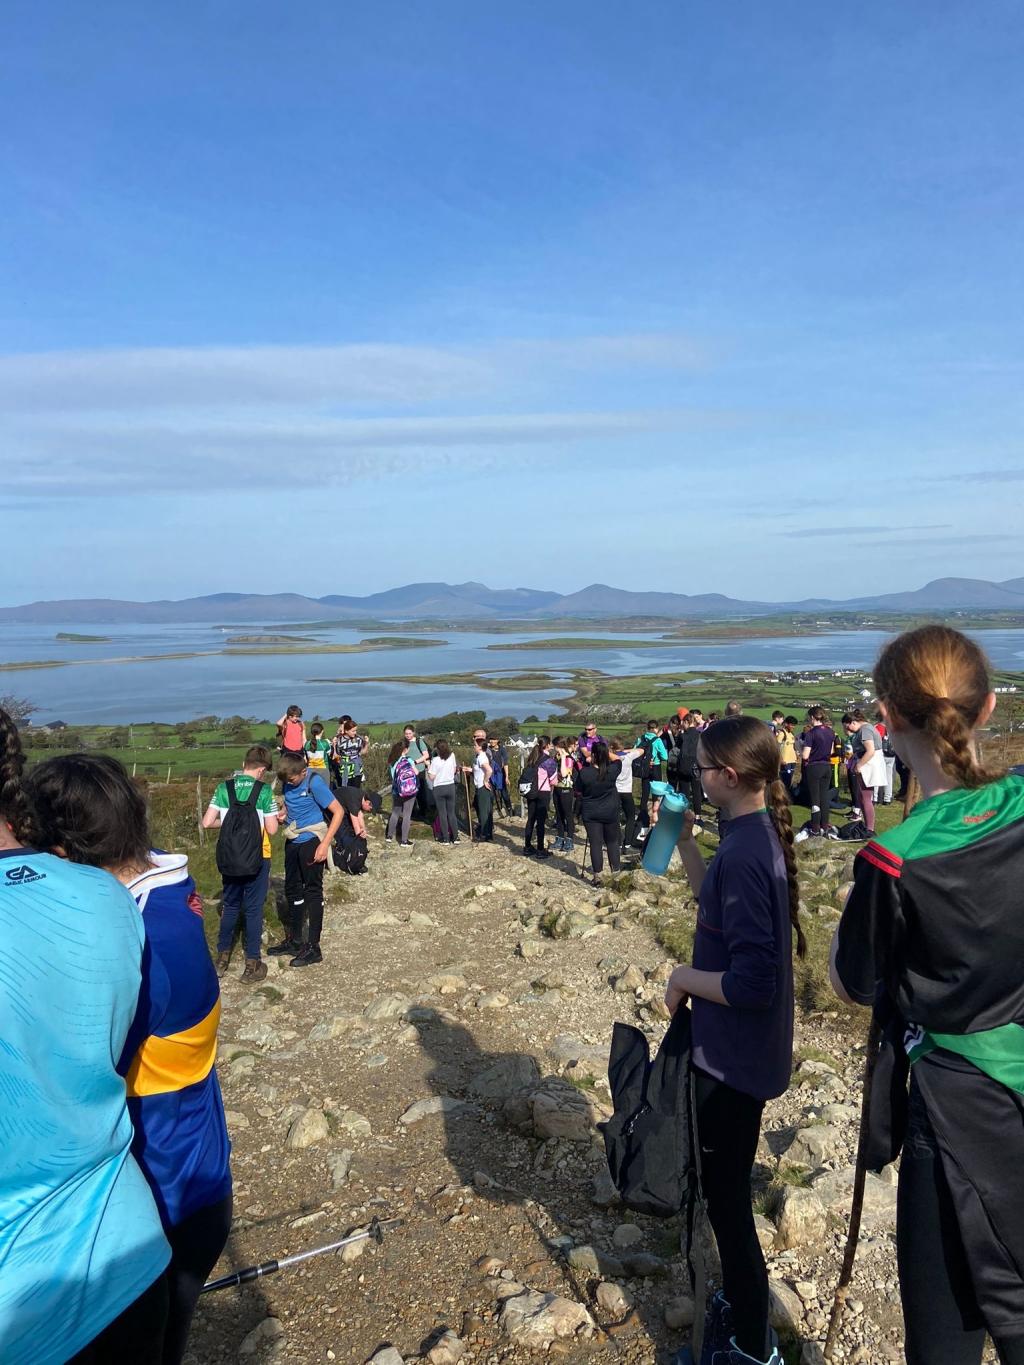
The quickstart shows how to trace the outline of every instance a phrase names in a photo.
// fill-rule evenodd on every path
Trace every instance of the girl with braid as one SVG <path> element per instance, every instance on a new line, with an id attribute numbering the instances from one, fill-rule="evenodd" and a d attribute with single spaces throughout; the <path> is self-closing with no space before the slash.
<path id="1" fill-rule="evenodd" d="M 933 625 L 903 634 L 886 646 L 872 675 L 896 754 L 916 773 L 923 796 L 901 824 L 868 842 L 856 858 L 854 883 L 833 943 L 831 977 L 840 998 L 898 1018 L 904 1026 L 886 1033 L 909 1080 L 909 1100 L 894 1086 L 885 1087 L 891 1104 L 876 1118 L 879 1090 L 872 1092 L 872 1126 L 889 1138 L 883 1161 L 902 1145 L 897 1208 L 897 1251 L 908 1365 L 979 1365 L 988 1330 L 1004 1365 L 1024 1363 L 1024 913 L 1024 780 L 998 773 L 979 762 L 974 733 L 988 722 L 995 704 L 985 658 L 975 644 L 951 628 Z"/>
<path id="2" fill-rule="evenodd" d="M 168 1310 L 166 1268 L 171 1255 L 152 1193 L 132 1152 L 133 1128 L 117 1063 L 134 1018 L 140 989 L 145 926 L 131 893 L 106 872 L 39 851 L 39 830 L 20 778 L 24 761 L 17 729 L 6 712 L 0 710 L 0 1067 L 0 1092 L 3 1096 L 3 1159 L 0 1169 L 0 1355 L 4 1365 L 160 1365 Z"/>
<path id="3" fill-rule="evenodd" d="M 708 726 L 697 745 L 697 766 L 708 800 L 724 812 L 726 832 L 712 861 L 707 866 L 692 833 L 693 811 L 686 811 L 678 848 L 691 887 L 699 902 L 692 966 L 677 966 L 667 984 L 666 1003 L 672 1014 L 690 999 L 696 1107 L 694 1117 L 702 1170 L 702 1187 L 722 1262 L 723 1286 L 710 1305 L 700 1365 L 782 1365 L 768 1322 L 769 1298 L 768 1276 L 756 1233 L 751 1202 L 750 1178 L 760 1134 L 764 1103 L 786 1091 L 791 1073 L 794 1004 L 792 945 L 794 936 L 801 957 L 807 948 L 798 918 L 799 895 L 789 802 L 779 775 L 779 747 L 772 730 L 754 717 L 734 716 Z"/>

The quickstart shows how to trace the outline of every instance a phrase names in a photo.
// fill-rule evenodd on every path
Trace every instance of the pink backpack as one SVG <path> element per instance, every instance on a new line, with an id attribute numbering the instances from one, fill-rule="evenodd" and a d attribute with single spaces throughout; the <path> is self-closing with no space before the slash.
<path id="1" fill-rule="evenodd" d="M 416 794 L 418 790 L 418 780 L 414 766 L 407 757 L 403 756 L 396 765 L 392 786 L 393 793 L 401 798 L 405 798 Z"/>

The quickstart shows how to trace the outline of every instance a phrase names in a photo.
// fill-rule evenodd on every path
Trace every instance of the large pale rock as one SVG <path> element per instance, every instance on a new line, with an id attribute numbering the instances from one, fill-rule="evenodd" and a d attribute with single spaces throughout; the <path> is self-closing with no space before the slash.
<path id="1" fill-rule="evenodd" d="M 617 1249 L 635 1248 L 640 1246 L 644 1239 L 643 1231 L 634 1223 L 622 1223 L 615 1228 L 612 1235 L 612 1243 Z"/>
<path id="2" fill-rule="evenodd" d="M 887 1227 L 895 1222 L 897 1188 L 868 1171 L 865 1182 L 862 1223 L 865 1227 Z M 854 1167 L 850 1166 L 840 1171 L 822 1173 L 813 1179 L 811 1188 L 827 1210 L 843 1217 L 848 1217 L 851 1204 L 854 1179 Z"/>
<path id="3" fill-rule="evenodd" d="M 622 974 L 616 978 L 613 989 L 617 993 L 627 993 L 631 994 L 638 989 L 642 989 L 646 983 L 646 979 L 640 968 L 631 962 Z"/>
<path id="4" fill-rule="evenodd" d="M 433 1365 L 458 1365 L 467 1351 L 467 1345 L 452 1330 L 447 1330 L 427 1352 L 426 1359 Z"/>
<path id="5" fill-rule="evenodd" d="M 776 1331 L 788 1335 L 795 1336 L 800 1333 L 803 1313 L 803 1306 L 799 1298 L 791 1288 L 778 1280 L 769 1279 L 769 1322 Z"/>
<path id="6" fill-rule="evenodd" d="M 293 1150 L 304 1150 L 321 1142 L 330 1136 L 330 1128 L 326 1115 L 320 1110 L 311 1108 L 303 1111 L 292 1123 L 286 1139 L 286 1146 Z"/>
<path id="7" fill-rule="evenodd" d="M 811 1248 L 817 1248 L 824 1239 L 827 1228 L 827 1212 L 825 1206 L 814 1190 L 795 1186 L 784 1186 L 780 1200 L 777 1218 L 776 1246 L 781 1250 Z"/>
<path id="8" fill-rule="evenodd" d="M 589 1142 L 595 1134 L 596 1124 L 604 1114 L 592 1098 L 564 1083 L 557 1086 L 549 1082 L 544 1089 L 536 1092 L 531 1100 L 534 1134 L 541 1138 L 560 1138 L 575 1142 Z"/>
<path id="9" fill-rule="evenodd" d="M 363 919 L 362 924 L 365 927 L 373 927 L 396 926 L 401 922 L 397 916 L 390 912 L 378 910 L 372 912 Z"/>
<path id="10" fill-rule="evenodd" d="M 556 1295 L 529 1290 L 505 1301 L 498 1320 L 505 1335 L 518 1344 L 528 1348 L 547 1351 L 555 1340 L 588 1340 L 594 1335 L 595 1321 L 582 1305 Z"/>
<path id="11" fill-rule="evenodd" d="M 405 996 L 395 993 L 391 993 L 376 997 L 364 1010 L 363 1015 L 364 1019 L 372 1022 L 389 1020 L 401 1018 L 410 1007 L 411 1001 Z"/>
<path id="12" fill-rule="evenodd" d="M 382 1346 L 369 1359 L 366 1365 L 405 1365 L 404 1359 L 398 1350 L 392 1346 Z"/>
<path id="13" fill-rule="evenodd" d="M 354 1155 L 351 1150 L 345 1149 L 330 1154 L 327 1158 L 327 1164 L 332 1180 L 332 1185 L 335 1190 L 340 1189 L 347 1183 Z"/>
<path id="14" fill-rule="evenodd" d="M 416 1101 L 401 1115 L 399 1122 L 406 1126 L 410 1126 L 426 1118 L 437 1115 L 446 1115 L 463 1110 L 467 1107 L 464 1101 L 448 1096 L 434 1096 Z"/>
<path id="15" fill-rule="evenodd" d="M 536 1085 L 540 1079 L 540 1073 L 534 1058 L 525 1054 L 513 1054 L 499 1059 L 489 1067 L 475 1075 L 468 1086 L 474 1096 L 484 1099 L 503 1099 Z"/>
<path id="16" fill-rule="evenodd" d="M 845 1133 L 837 1126 L 823 1124 L 810 1126 L 797 1130 L 784 1153 L 785 1158 L 790 1164 L 804 1166 L 816 1171 L 846 1148 Z"/>
<path id="17" fill-rule="evenodd" d="M 256 1020 L 244 1022 L 236 1033 L 237 1041 L 246 1042 L 262 1050 L 280 1047 L 282 1042 L 280 1034 L 267 1023 Z"/>
<path id="18" fill-rule="evenodd" d="M 352 1109 L 346 1109 L 337 1116 L 337 1126 L 343 1132 L 352 1137 L 370 1137 L 372 1133 L 372 1128 L 368 1119 L 363 1115 Z"/>
<path id="19" fill-rule="evenodd" d="M 244 1337 L 238 1348 L 239 1354 L 243 1356 L 253 1355 L 266 1345 L 273 1342 L 280 1342 L 285 1334 L 285 1328 L 281 1321 L 275 1317 L 266 1317 Z"/>
<path id="20" fill-rule="evenodd" d="M 631 1311 L 634 1305 L 633 1296 L 621 1286 L 613 1282 L 606 1281 L 599 1284 L 596 1293 L 596 1301 L 599 1308 L 615 1320 L 621 1320 Z"/>
<path id="21" fill-rule="evenodd" d="M 543 957 L 547 950 L 544 944 L 538 940 L 524 937 L 518 941 L 516 950 L 519 956 L 524 959 L 533 959 Z"/>
<path id="22" fill-rule="evenodd" d="M 625 1275 L 625 1267 L 619 1259 L 589 1244 L 580 1245 L 569 1247 L 565 1254 L 568 1265 L 572 1268 L 591 1276 L 601 1276 L 611 1279 Z"/>
<path id="23" fill-rule="evenodd" d="M 334 1040 L 348 1036 L 362 1027 L 362 1021 L 358 1016 L 342 1015 L 336 1015 L 317 1023 L 309 1034 L 309 1041 L 321 1041 Z"/>
<path id="24" fill-rule="evenodd" d="M 462 974 L 454 972 L 440 972 L 429 978 L 428 983 L 430 989 L 442 995 L 453 995 L 468 989 L 468 983 Z"/>

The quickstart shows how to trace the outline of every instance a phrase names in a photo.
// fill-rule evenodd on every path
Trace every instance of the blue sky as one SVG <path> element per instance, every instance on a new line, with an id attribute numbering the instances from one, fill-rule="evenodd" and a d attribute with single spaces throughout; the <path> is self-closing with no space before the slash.
<path id="1" fill-rule="evenodd" d="M 999 579 L 1021 575 L 1024 216 L 1024 14 L 1016 0 L 867 0 L 856 7 L 754 0 L 660 0 L 629 7 L 600 0 L 398 3 L 29 4 L 5 7 L 0 152 L 0 367 L 6 603 L 69 596 L 167 597 L 222 590 L 365 592 L 424 578 L 573 590 L 587 583 L 776 599 L 904 589 L 948 573 Z"/>

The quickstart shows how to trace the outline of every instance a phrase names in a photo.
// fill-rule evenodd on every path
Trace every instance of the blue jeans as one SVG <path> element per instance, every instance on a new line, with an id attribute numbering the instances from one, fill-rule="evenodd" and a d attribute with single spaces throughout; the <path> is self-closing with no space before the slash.
<path id="1" fill-rule="evenodd" d="M 230 950 L 239 915 L 244 911 L 245 923 L 245 954 L 247 958 L 259 959 L 261 955 L 261 943 L 263 924 L 263 908 L 269 886 L 271 860 L 264 858 L 261 870 L 251 878 L 223 878 L 222 914 L 217 946 L 218 953 Z"/>

